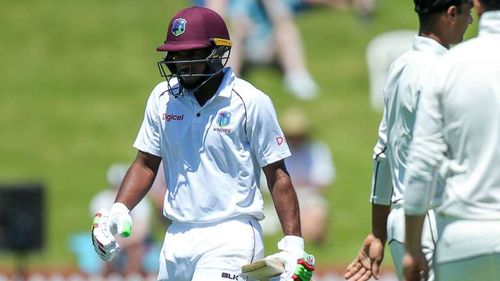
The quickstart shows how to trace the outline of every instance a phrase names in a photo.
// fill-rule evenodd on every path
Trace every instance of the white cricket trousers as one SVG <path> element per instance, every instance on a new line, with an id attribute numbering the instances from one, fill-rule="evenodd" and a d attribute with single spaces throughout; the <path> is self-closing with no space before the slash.
<path id="1" fill-rule="evenodd" d="M 241 274 L 241 266 L 264 257 L 262 230 L 259 223 L 254 217 L 245 216 L 212 223 L 186 223 L 174 222 L 168 227 L 159 259 L 159 268 L 158 281 L 216 281 L 245 280 L 241 277 L 237 277 Z"/>
<path id="2" fill-rule="evenodd" d="M 487 220 L 483 221 L 475 220 L 456 220 L 439 218 L 440 237 L 437 243 L 435 258 L 435 267 L 436 279 L 440 281 L 496 281 L 500 280 L 500 220 Z"/>
<path id="3" fill-rule="evenodd" d="M 393 207 L 389 215 L 387 225 L 387 231 L 389 244 L 398 280 L 403 280 L 403 274 L 402 261 L 405 250 L 404 246 L 405 236 L 405 217 L 403 205 L 398 205 Z M 429 274 L 428 281 L 435 281 L 434 274 L 432 269 L 434 252 L 437 239 L 438 230 L 437 229 L 435 216 L 433 210 L 429 210 L 425 218 L 422 235 L 422 250 L 428 263 L 430 269 Z"/>

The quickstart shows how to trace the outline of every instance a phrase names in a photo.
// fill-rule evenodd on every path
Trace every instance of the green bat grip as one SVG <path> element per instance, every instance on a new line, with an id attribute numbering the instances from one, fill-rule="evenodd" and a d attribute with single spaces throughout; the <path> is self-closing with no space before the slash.
<path id="1" fill-rule="evenodd" d="M 125 238 L 130 236 L 132 231 L 132 224 L 129 222 L 125 222 L 123 226 L 123 230 L 120 234 L 120 236 L 125 237 Z"/>

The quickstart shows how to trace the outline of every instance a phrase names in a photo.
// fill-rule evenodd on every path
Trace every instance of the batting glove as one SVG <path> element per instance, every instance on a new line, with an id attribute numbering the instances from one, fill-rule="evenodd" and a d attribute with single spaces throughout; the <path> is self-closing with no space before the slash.
<path id="1" fill-rule="evenodd" d="M 295 236 L 286 236 L 278 242 L 278 248 L 282 251 L 265 258 L 267 259 L 276 259 L 283 263 L 285 270 L 280 276 L 279 281 L 310 281 L 314 272 L 315 259 L 313 255 L 307 254 L 304 250 L 304 241 L 301 237 Z"/>
<path id="2" fill-rule="evenodd" d="M 109 212 L 102 210 L 96 213 L 92 228 L 92 239 L 95 250 L 103 261 L 109 261 L 113 259 L 116 254 L 120 251 L 119 245 L 116 241 L 114 235 L 118 234 L 123 237 L 127 237 L 131 235 L 132 223 L 128 208 L 123 203 L 115 203 L 112 207 Z"/>

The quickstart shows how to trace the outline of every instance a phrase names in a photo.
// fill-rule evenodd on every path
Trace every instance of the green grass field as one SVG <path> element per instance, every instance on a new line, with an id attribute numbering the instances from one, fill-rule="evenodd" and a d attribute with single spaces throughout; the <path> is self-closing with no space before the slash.
<path id="1" fill-rule="evenodd" d="M 0 182 L 11 182 L 27 180 L 41 180 L 47 185 L 47 239 L 46 250 L 30 259 L 30 263 L 41 266 L 71 266 L 75 262 L 67 247 L 68 234 L 90 230 L 91 219 L 88 209 L 89 201 L 94 194 L 106 186 L 105 173 L 111 162 L 131 162 L 136 152 L 131 146 L 141 122 L 145 103 L 151 89 L 160 81 L 156 63 L 161 57 L 154 48 L 163 41 L 168 21 L 178 8 L 187 5 L 187 1 L 132 1 L 128 0 L 88 1 L 28 1 L 3 0 L 0 12 L 0 132 Z M 328 239 L 323 247 L 308 246 L 309 251 L 316 254 L 320 264 L 344 265 L 352 258 L 370 227 L 370 207 L 368 201 L 372 169 L 371 152 L 375 140 L 380 114 L 370 109 L 365 58 L 365 46 L 377 33 L 397 29 L 416 29 L 417 21 L 412 10 L 412 0 L 379 0 L 375 17 L 371 24 L 360 22 L 351 11 L 320 9 L 307 12 L 296 19 L 304 40 L 309 68 L 322 89 L 321 97 L 312 102 L 302 102 L 283 91 L 280 73 L 270 68 L 261 68 L 250 73 L 247 79 L 272 97 L 278 110 L 300 103 L 310 116 L 317 137 L 327 142 L 333 153 L 337 171 L 337 180 L 328 193 L 331 209 Z M 0 267 L 10 267 L 13 261 L 9 255 L 0 252 Z M 269 237 L 266 242 L 269 251 L 274 251 L 278 237 Z M 472 27 L 467 36 L 475 34 L 476 28 Z"/>

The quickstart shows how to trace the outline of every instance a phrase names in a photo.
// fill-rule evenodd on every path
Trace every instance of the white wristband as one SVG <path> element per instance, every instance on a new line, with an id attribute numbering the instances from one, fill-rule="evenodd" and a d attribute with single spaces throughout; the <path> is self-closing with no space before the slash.
<path id="1" fill-rule="evenodd" d="M 290 252 L 303 252 L 304 250 L 304 241 L 302 237 L 297 236 L 287 235 L 282 238 L 278 243 L 278 248 L 285 251 Z"/>
<path id="2" fill-rule="evenodd" d="M 122 203 L 120 202 L 115 202 L 112 206 L 110 210 L 110 213 L 127 214 L 131 211 Z"/>

